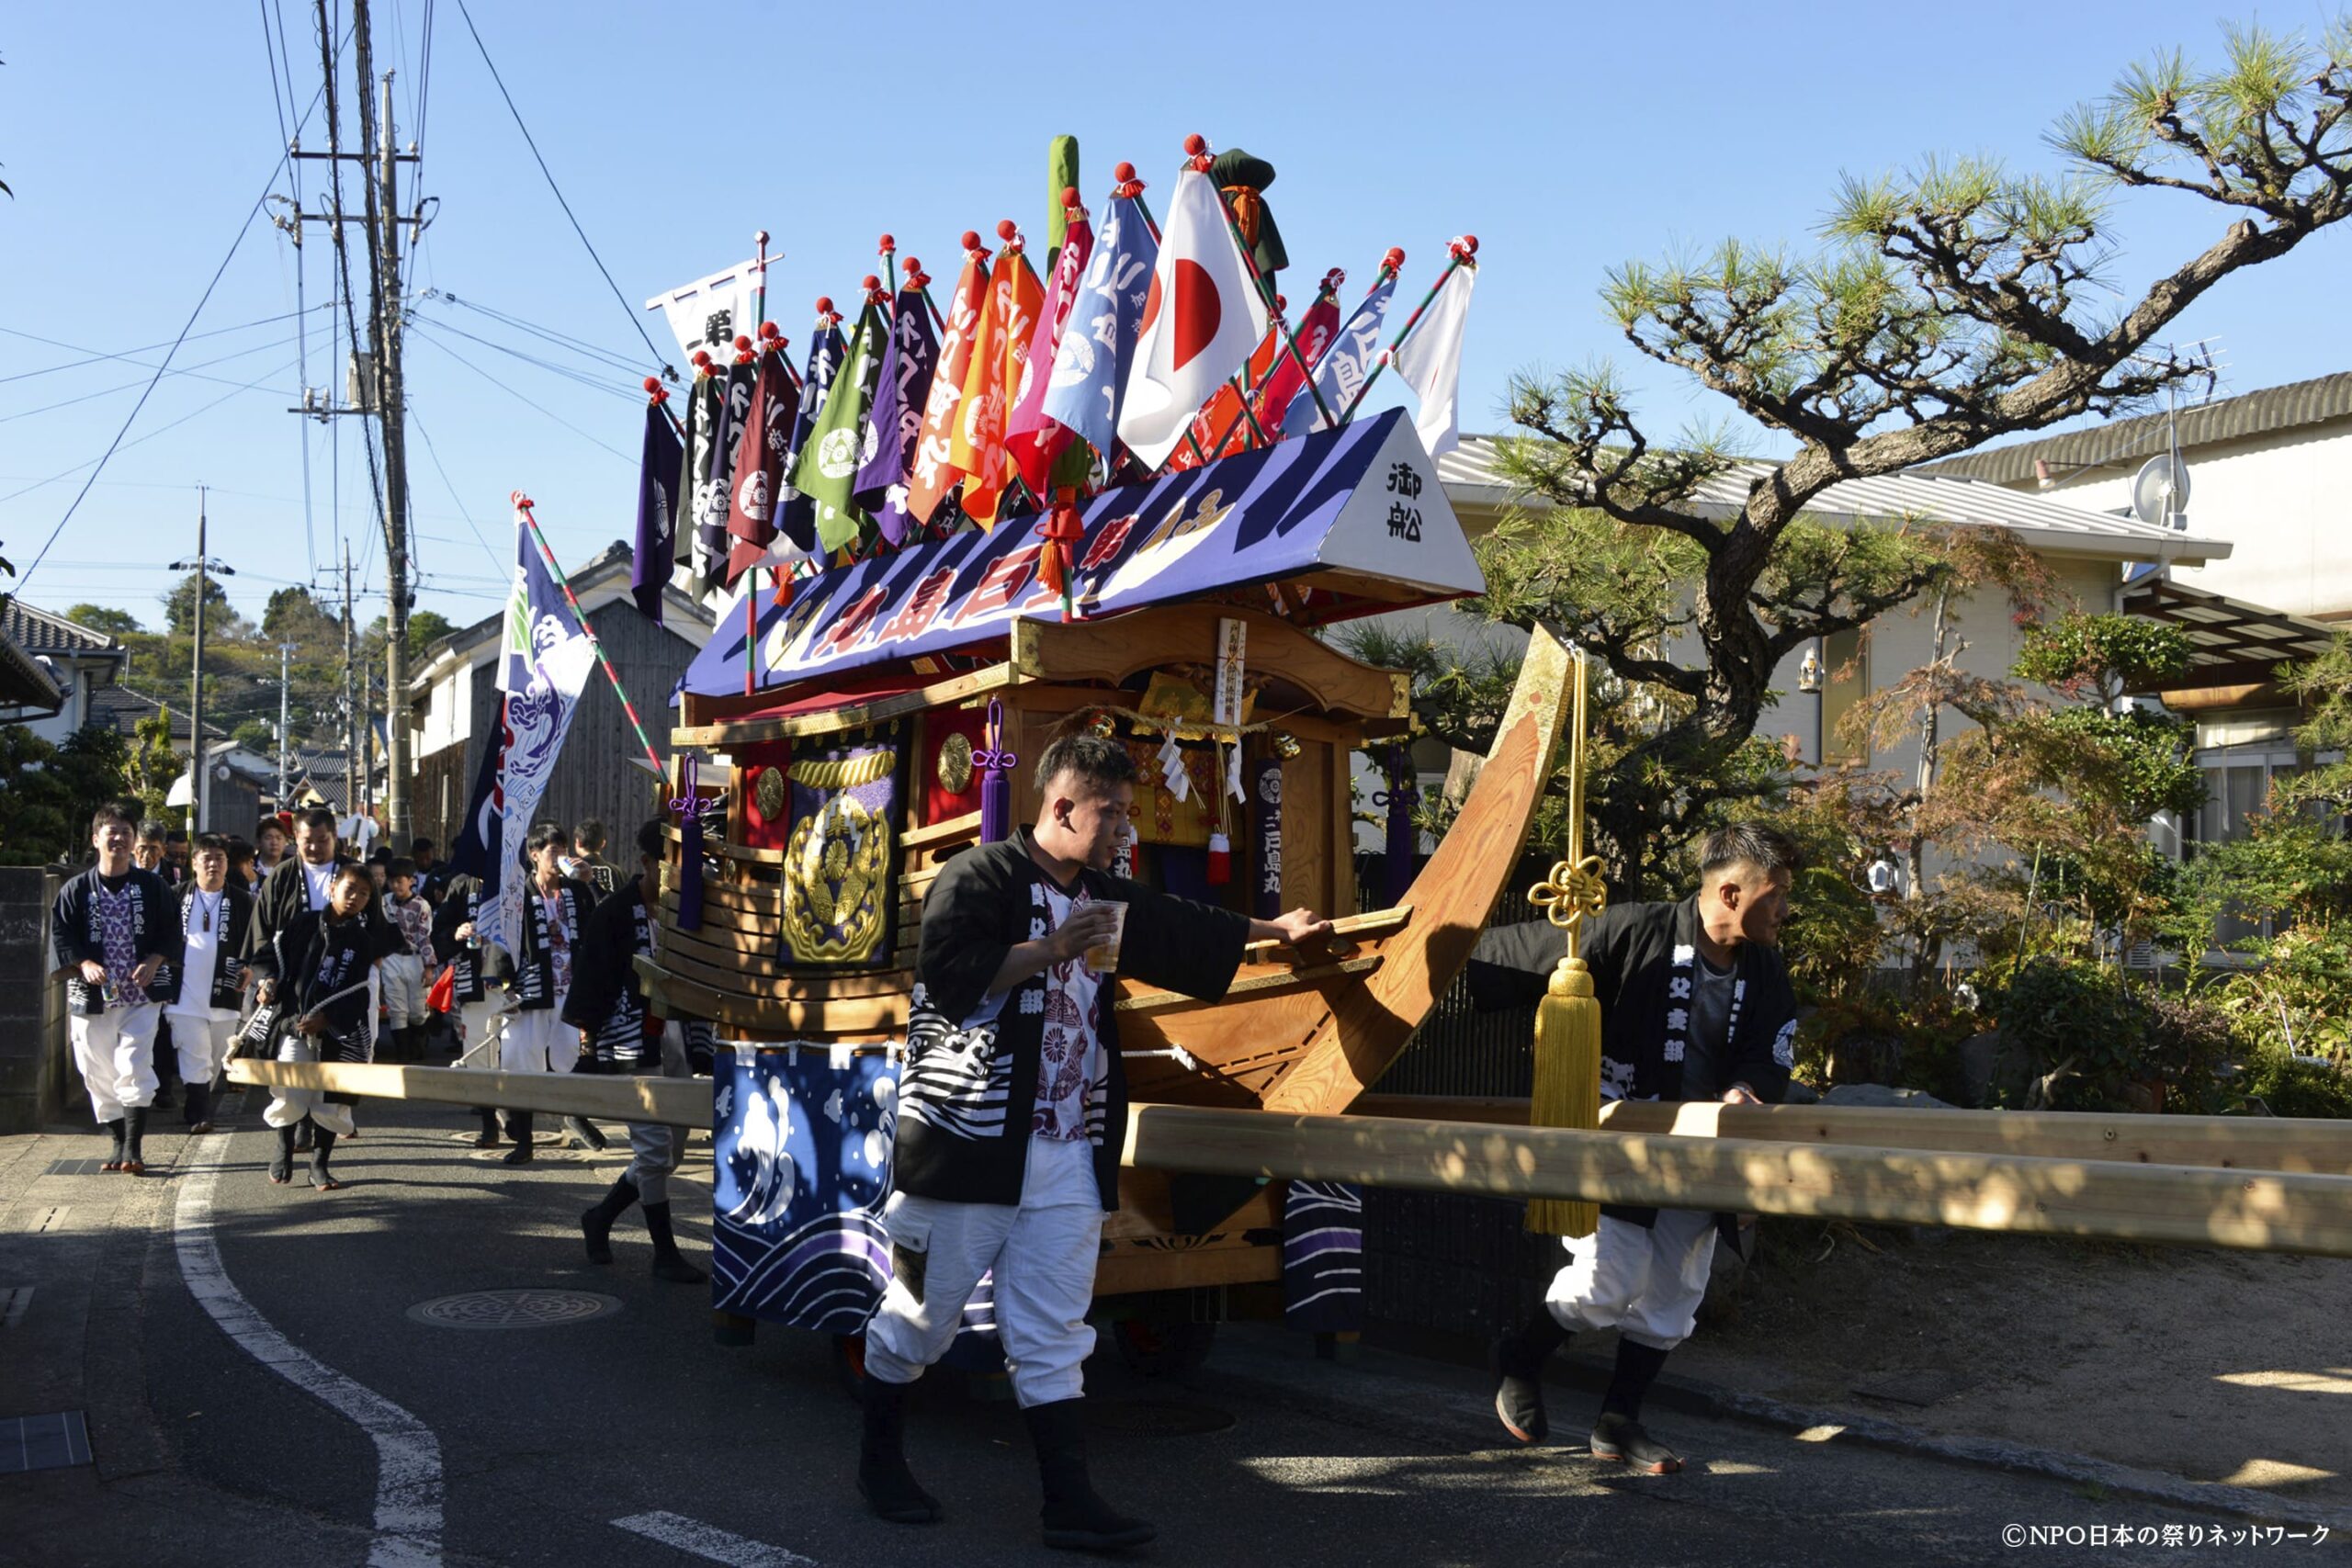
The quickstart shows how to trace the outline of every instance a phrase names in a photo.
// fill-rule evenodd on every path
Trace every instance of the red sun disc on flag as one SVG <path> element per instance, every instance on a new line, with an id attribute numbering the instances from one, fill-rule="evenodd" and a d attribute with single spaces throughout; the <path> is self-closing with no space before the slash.
<path id="1" fill-rule="evenodd" d="M 1159 311 L 1162 296 L 1159 276 L 1155 270 L 1150 282 L 1143 313 L 1137 330 L 1138 339 L 1148 333 Z"/>
<path id="2" fill-rule="evenodd" d="M 1180 258 L 1175 265 L 1175 310 L 1172 368 L 1180 370 L 1216 340 L 1223 313 L 1218 285 L 1204 267 L 1188 258 Z"/>

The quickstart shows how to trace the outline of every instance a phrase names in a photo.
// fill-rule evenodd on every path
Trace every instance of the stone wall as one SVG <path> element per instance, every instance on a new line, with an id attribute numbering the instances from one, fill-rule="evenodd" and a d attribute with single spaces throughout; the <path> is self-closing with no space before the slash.
<path id="1" fill-rule="evenodd" d="M 48 974 L 49 914 L 62 878 L 40 867 L 0 867 L 0 1134 L 33 1131 L 62 1115 L 68 1084 L 62 984 Z"/>

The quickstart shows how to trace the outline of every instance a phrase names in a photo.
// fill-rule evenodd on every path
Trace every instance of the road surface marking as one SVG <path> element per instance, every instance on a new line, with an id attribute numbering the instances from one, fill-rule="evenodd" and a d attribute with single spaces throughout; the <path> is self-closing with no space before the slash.
<path id="1" fill-rule="evenodd" d="M 786 1550 L 742 1537 L 673 1513 L 655 1511 L 611 1520 L 612 1526 L 666 1544 L 680 1551 L 733 1568 L 819 1568 L 813 1560 Z"/>
<path id="2" fill-rule="evenodd" d="M 298 1348 L 266 1320 L 227 1277 L 214 1235 L 213 1198 L 231 1137 L 225 1131 L 202 1136 L 182 1161 L 187 1173 L 177 1193 L 174 1215 L 175 1242 L 181 1271 L 192 1294 L 226 1335 L 256 1360 L 357 1425 L 371 1438 L 379 1457 L 373 1541 L 368 1568 L 437 1568 L 442 1561 L 443 1485 L 440 1447 L 431 1429 L 407 1411 Z"/>

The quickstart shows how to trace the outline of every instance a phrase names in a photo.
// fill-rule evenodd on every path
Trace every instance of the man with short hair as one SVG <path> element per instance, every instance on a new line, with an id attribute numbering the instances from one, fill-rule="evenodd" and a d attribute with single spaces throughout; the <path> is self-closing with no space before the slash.
<path id="1" fill-rule="evenodd" d="M 571 852 L 562 858 L 561 866 L 565 875 L 586 884 L 602 898 L 614 893 L 619 885 L 616 870 L 602 859 L 607 841 L 607 829 L 601 820 L 591 818 L 581 820 L 572 830 Z"/>
<path id="2" fill-rule="evenodd" d="M 506 1017 L 500 1043 L 500 1066 L 506 1072 L 571 1072 L 582 1054 L 581 1030 L 562 1018 L 565 1002 L 578 977 L 578 947 L 597 898 L 587 884 L 564 876 L 559 864 L 567 836 L 555 823 L 537 823 L 530 829 L 520 860 L 525 882 L 520 919 L 514 936 L 513 1011 Z M 502 1160 L 507 1164 L 529 1163 L 533 1157 L 533 1112 L 516 1109 L 507 1116 L 507 1132 L 514 1145 Z M 585 1118 L 565 1117 L 564 1125 L 573 1140 L 601 1150 L 606 1140 Z"/>
<path id="3" fill-rule="evenodd" d="M 102 1169 L 143 1174 L 143 1133 L 157 1085 L 151 1061 L 162 1000 L 151 988 L 176 947 L 169 893 L 156 874 L 133 864 L 137 808 L 128 803 L 107 803 L 94 812 L 90 832 L 96 863 L 62 885 L 51 911 L 51 971 L 66 973 L 70 1041 L 98 1123 L 111 1134 L 114 1150 Z"/>
<path id="4" fill-rule="evenodd" d="M 1170 897 L 1107 872 L 1130 832 L 1136 765 L 1119 743 L 1084 731 L 1054 740 L 1039 761 L 1035 828 L 961 852 L 940 872 L 924 902 L 885 1224 L 895 1274 L 868 1327 L 858 1485 L 875 1514 L 899 1523 L 936 1521 L 940 1507 L 912 1477 L 902 1450 L 906 1388 L 947 1350 L 978 1278 L 993 1269 L 997 1329 L 1040 1466 L 1046 1544 L 1097 1551 L 1141 1544 L 1156 1534 L 1150 1524 L 1114 1513 L 1090 1484 L 1081 1430 L 1082 1365 L 1096 1337 L 1087 1324 L 1105 1212 L 1115 1211 L 1127 1109 L 1110 970 L 1204 1000 L 1224 995 L 1251 939 L 1296 943 L 1329 933 L 1329 923 L 1302 908 L 1272 921 Z"/>
<path id="5" fill-rule="evenodd" d="M 1768 826 L 1741 822 L 1709 834 L 1702 848 L 1699 889 L 1682 902 L 1612 905 L 1581 928 L 1579 948 L 1603 1010 L 1602 1098 L 1754 1104 L 1782 1100 L 1793 1063 L 1794 998 L 1776 946 L 1802 853 L 1792 840 Z M 1548 1433 L 1541 1374 L 1546 1358 L 1577 1331 L 1615 1329 L 1619 1335 L 1615 1371 L 1589 1439 L 1593 1457 L 1658 1475 L 1681 1469 L 1680 1458 L 1648 1434 L 1638 1421 L 1643 1398 L 1670 1351 L 1690 1335 L 1707 1282 L 1719 1229 L 1740 1246 L 1736 1217 L 1693 1211 L 1603 1204 L 1596 1235 L 1566 1241 L 1569 1260 L 1548 1287 L 1544 1314 L 1495 1345 L 1496 1409 L 1507 1431 L 1522 1444 L 1540 1441 Z"/>
<path id="6" fill-rule="evenodd" d="M 447 869 L 439 862 L 435 840 L 419 836 L 412 840 L 409 854 L 416 868 L 416 894 L 437 908 L 447 881 Z"/>
<path id="7" fill-rule="evenodd" d="M 281 813 L 262 818 L 258 824 L 255 838 L 256 867 L 265 878 L 283 862 L 287 855 L 290 841 L 288 824 L 291 813 Z"/>
<path id="8" fill-rule="evenodd" d="M 193 1135 L 214 1131 L 209 1116 L 212 1085 L 230 1055 L 247 977 L 243 959 L 253 906 L 251 897 L 231 878 L 232 842 L 219 834 L 204 834 L 196 840 L 191 880 L 179 890 L 176 900 L 180 950 L 161 989 L 169 996 L 164 1007 L 185 1091 L 184 1119 Z"/>
<path id="9" fill-rule="evenodd" d="M 495 1069 L 501 1062 L 496 1042 L 513 1013 L 508 989 L 514 970 L 507 948 L 482 941 L 475 924 L 481 915 L 482 883 L 469 873 L 452 876 L 435 918 L 433 935 L 435 956 L 452 967 L 452 998 L 457 1005 L 463 1041 L 456 1066 Z M 475 1146 L 489 1149 L 499 1142 L 499 1112 L 492 1107 L 474 1107 L 481 1122 Z"/>
<path id="10" fill-rule="evenodd" d="M 338 853 L 336 818 L 332 809 L 320 806 L 300 812 L 295 821 L 295 852 L 266 877 L 255 900 L 244 957 L 251 965 L 300 916 L 327 909 L 335 875 L 342 866 L 356 863 Z M 372 897 L 356 914 L 368 930 L 371 963 L 394 950 L 399 940 Z M 356 1097 L 338 1093 L 322 1097 L 325 1104 L 344 1108 L 356 1105 Z M 349 1116 L 336 1112 L 337 1130 L 347 1134 L 353 1130 Z M 307 1147 L 307 1126 L 297 1133 L 297 1148 Z M 372 1021 L 375 1015 L 372 994 L 367 1015 Z"/>

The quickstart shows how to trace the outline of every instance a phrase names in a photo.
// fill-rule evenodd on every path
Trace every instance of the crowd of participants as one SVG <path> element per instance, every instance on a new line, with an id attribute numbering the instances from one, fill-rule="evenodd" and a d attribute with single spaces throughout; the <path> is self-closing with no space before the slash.
<path id="1" fill-rule="evenodd" d="M 317 807 L 262 818 L 252 839 L 206 832 L 190 839 L 121 802 L 99 807 L 91 822 L 92 863 L 63 885 L 52 908 L 51 967 L 65 976 L 73 1055 L 110 1150 L 102 1169 L 143 1175 L 153 1115 L 175 1108 L 189 1135 L 212 1134 L 215 1099 L 232 1055 L 299 1063 L 446 1063 L 514 1072 L 651 1073 L 682 1077 L 709 1067 L 708 1027 L 657 1016 L 647 1007 L 631 958 L 653 948 L 662 824 L 657 818 L 638 830 L 633 875 L 606 862 L 607 830 L 598 820 L 534 826 L 514 867 L 525 895 L 511 942 L 484 941 L 481 882 L 449 870 L 427 838 L 396 854 L 371 818 Z M 707 1278 L 680 1254 L 672 1231 L 667 1184 L 684 1152 L 678 1129 L 630 1123 L 631 1165 L 581 1223 L 589 1258 L 610 1263 L 610 1227 L 630 1205 L 640 1205 L 655 1248 L 654 1275 L 684 1283 Z M 332 1160 L 338 1143 L 360 1136 L 355 1095 L 279 1085 L 262 1116 L 276 1140 L 267 1179 L 290 1185 L 306 1156 L 308 1186 L 326 1193 L 343 1188 Z M 504 1164 L 529 1164 L 539 1147 L 532 1112 L 479 1108 L 478 1148 L 506 1146 Z M 564 1145 L 602 1150 L 608 1140 L 589 1120 L 562 1118 Z"/>

